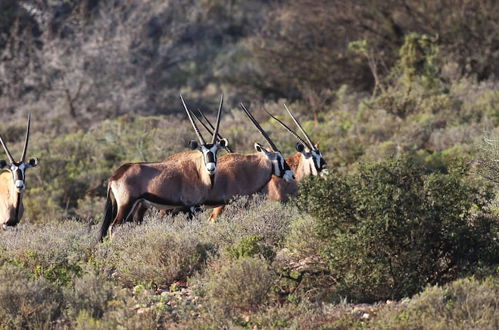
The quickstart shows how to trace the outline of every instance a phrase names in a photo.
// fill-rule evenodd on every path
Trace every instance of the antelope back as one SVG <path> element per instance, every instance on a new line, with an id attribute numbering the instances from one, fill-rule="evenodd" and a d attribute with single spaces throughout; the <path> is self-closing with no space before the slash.
<path id="1" fill-rule="evenodd" d="M 292 179 L 293 175 L 286 162 L 280 153 L 276 152 L 269 152 L 259 145 L 260 151 L 254 154 L 245 155 L 234 153 L 225 155 L 219 158 L 217 174 L 213 188 L 210 192 L 207 204 L 217 205 L 227 203 L 229 200 L 238 195 L 250 195 L 261 191 L 276 173 L 290 180 Z"/>
<path id="2" fill-rule="evenodd" d="M 118 204 L 122 205 L 139 200 L 145 200 L 154 204 L 175 207 L 200 204 L 206 197 L 208 192 L 211 188 L 211 183 L 210 175 L 203 170 L 204 164 L 202 154 L 196 151 L 189 151 L 176 154 L 169 157 L 162 162 L 150 163 L 136 163 L 126 164 L 120 167 L 109 180 L 109 185 L 112 190 Z"/>
<path id="3" fill-rule="evenodd" d="M 267 157 L 260 153 L 246 155 L 235 153 L 231 153 L 220 157 L 218 163 L 218 169 L 213 188 L 210 193 L 206 204 L 214 204 L 212 205 L 224 204 L 237 195 L 249 195 L 258 192 L 265 186 L 272 176 L 272 163 Z"/>

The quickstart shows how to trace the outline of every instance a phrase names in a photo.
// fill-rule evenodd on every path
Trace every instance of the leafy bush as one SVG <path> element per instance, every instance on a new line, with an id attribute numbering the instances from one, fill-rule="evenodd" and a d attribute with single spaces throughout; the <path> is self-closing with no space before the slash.
<path id="1" fill-rule="evenodd" d="M 271 259 L 274 257 L 274 253 L 272 247 L 263 245 L 261 242 L 263 239 L 263 237 L 255 235 L 248 235 L 250 236 L 243 237 L 240 242 L 229 248 L 227 250 L 229 254 L 232 258 L 238 259 L 244 257 L 252 257 L 259 256 L 263 257 L 267 259 Z"/>
<path id="2" fill-rule="evenodd" d="M 427 284 L 445 283 L 471 271 L 480 263 L 491 264 L 497 259 L 499 249 L 495 239 L 494 220 L 487 207 L 493 197 L 490 187 L 479 187 L 466 179 L 461 168 L 447 168 L 448 173 L 431 172 L 413 156 L 362 167 L 359 174 L 346 176 L 336 175 L 324 180 L 310 180 L 303 185 L 297 204 L 302 209 L 310 212 L 318 217 L 319 223 L 317 229 L 327 245 L 323 252 L 329 263 L 330 270 L 338 282 L 337 293 L 353 300 L 368 301 L 399 298 L 416 293 Z"/>

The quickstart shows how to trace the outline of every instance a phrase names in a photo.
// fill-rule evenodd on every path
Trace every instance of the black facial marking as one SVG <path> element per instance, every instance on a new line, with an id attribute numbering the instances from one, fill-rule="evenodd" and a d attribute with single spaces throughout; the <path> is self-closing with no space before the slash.
<path id="1" fill-rule="evenodd" d="M 214 163 L 215 161 L 215 156 L 213 152 L 212 151 L 208 151 L 207 153 L 206 151 L 206 162 L 209 163 Z"/>
<path id="2" fill-rule="evenodd" d="M 23 171 L 21 171 L 18 167 L 15 171 L 15 176 L 17 181 L 18 180 L 24 181 L 24 178 Z"/>
<path id="3" fill-rule="evenodd" d="M 320 169 L 322 169 L 326 164 L 325 160 L 321 157 L 320 160 Z"/>

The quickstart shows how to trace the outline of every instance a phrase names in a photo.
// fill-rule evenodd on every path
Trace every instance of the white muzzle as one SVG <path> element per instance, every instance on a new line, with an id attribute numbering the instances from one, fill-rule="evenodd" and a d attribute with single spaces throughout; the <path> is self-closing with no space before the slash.
<path id="1" fill-rule="evenodd" d="M 15 182 L 15 186 L 18 191 L 23 191 L 25 189 L 25 185 L 23 181 L 21 180 L 16 180 Z"/>
<path id="2" fill-rule="evenodd" d="M 216 168 L 216 164 L 212 162 L 206 164 L 206 168 L 209 173 L 212 174 L 215 172 Z"/>

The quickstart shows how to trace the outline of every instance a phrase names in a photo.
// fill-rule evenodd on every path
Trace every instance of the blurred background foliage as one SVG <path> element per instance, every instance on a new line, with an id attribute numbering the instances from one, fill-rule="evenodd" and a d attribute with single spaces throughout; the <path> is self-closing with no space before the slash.
<path id="1" fill-rule="evenodd" d="M 200 104 L 214 105 L 221 90 L 232 96 L 229 101 L 233 106 L 242 100 L 276 100 L 280 98 L 305 102 L 307 115 L 325 111 L 336 98 L 333 92 L 346 84 L 355 92 L 372 92 L 374 88 L 386 91 L 387 79 L 397 70 L 406 81 L 421 79 L 421 83 L 437 87 L 444 83 L 469 78 L 479 83 L 497 78 L 499 73 L 498 26 L 498 3 L 492 0 L 384 1 L 285 1 L 241 1 L 237 0 L 167 1 L 58 0 L 36 1 L 4 0 L 0 6 L 0 52 L 1 56 L 0 103 L 7 118 L 20 116 L 30 109 L 46 121 L 64 119 L 64 126 L 78 125 L 88 127 L 103 119 L 130 113 L 143 115 L 166 114 L 180 111 L 177 98 L 179 90 L 187 93 Z M 363 47 L 352 47 L 349 43 L 363 41 Z"/>
<path id="2" fill-rule="evenodd" d="M 491 0 L 354 1 L 320 0 L 227 1 L 101 0 L 2 0 L 0 4 L 0 130 L 15 156 L 21 152 L 27 112 L 33 113 L 32 132 L 28 156 L 40 158 L 39 167 L 30 170 L 27 177 L 26 210 L 19 232 L 5 232 L 0 241 L 0 273 L 16 281 L 0 285 L 0 325 L 10 327 L 81 326 L 87 324 L 95 328 L 161 328 L 175 322 L 184 327 L 345 328 L 367 325 L 345 302 L 372 302 L 414 296 L 410 302 L 376 309 L 380 316 L 371 323 L 374 327 L 405 327 L 420 323 L 430 328 L 467 321 L 471 328 L 497 324 L 498 219 L 499 91 L 499 2 Z M 293 126 L 283 109 L 284 102 L 295 112 L 326 158 L 331 174 L 328 178 L 304 181 L 300 195 L 287 205 L 242 198 L 232 203 L 216 226 L 206 225 L 207 212 L 190 220 L 149 214 L 144 224 L 121 226 L 114 240 L 95 246 L 95 227 L 102 215 L 107 178 L 124 162 L 157 161 L 184 150 L 194 135 L 177 96 L 182 93 L 191 109 L 199 109 L 212 118 L 222 91 L 226 99 L 221 131 L 236 152 L 252 152 L 254 142 L 264 142 L 237 107 L 240 101 L 246 103 L 286 156 L 294 154 L 295 139 L 269 119 L 264 109 Z M 194 297 L 180 298 L 176 293 L 185 282 Z M 335 303 L 332 313 L 323 303 Z"/>

